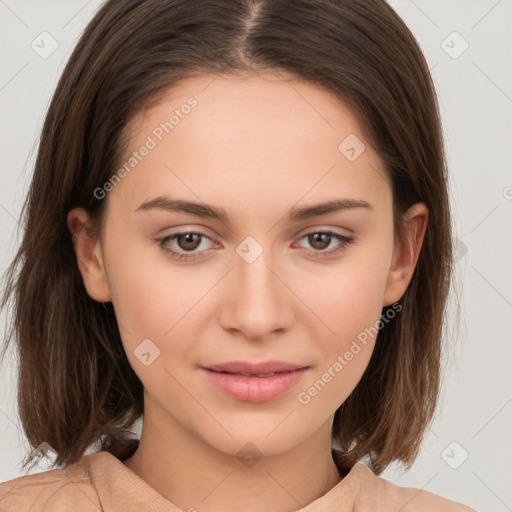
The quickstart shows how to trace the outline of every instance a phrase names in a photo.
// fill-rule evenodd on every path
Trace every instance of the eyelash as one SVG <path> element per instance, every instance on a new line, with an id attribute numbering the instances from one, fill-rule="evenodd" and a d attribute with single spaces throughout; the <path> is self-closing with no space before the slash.
<path id="1" fill-rule="evenodd" d="M 182 235 L 193 234 L 212 240 L 206 234 L 195 231 L 185 231 L 181 232 L 175 233 L 166 237 L 155 240 L 163 251 L 170 254 L 173 259 L 193 261 L 203 257 L 194 255 L 197 253 L 181 253 L 170 248 L 167 243 Z M 322 250 L 313 250 L 313 252 L 318 254 L 321 256 L 314 256 L 315 258 L 320 259 L 331 256 L 343 250 L 345 247 L 354 242 L 354 237 L 347 236 L 331 231 L 327 230 L 325 231 L 315 231 L 307 233 L 298 239 L 301 240 L 311 235 L 320 234 L 330 236 L 336 239 L 341 243 L 339 247 L 333 250 L 328 251 Z"/>

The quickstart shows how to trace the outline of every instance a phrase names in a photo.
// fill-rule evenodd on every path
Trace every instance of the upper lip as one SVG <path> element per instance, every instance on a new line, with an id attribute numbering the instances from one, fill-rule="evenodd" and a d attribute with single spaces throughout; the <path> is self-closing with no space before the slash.
<path id="1" fill-rule="evenodd" d="M 295 364 L 276 360 L 266 361 L 257 363 L 253 363 L 246 361 L 234 361 L 205 366 L 203 368 L 208 369 L 213 371 L 233 373 L 256 374 L 254 375 L 270 373 L 291 371 L 303 368 L 306 368 L 306 365 Z"/>

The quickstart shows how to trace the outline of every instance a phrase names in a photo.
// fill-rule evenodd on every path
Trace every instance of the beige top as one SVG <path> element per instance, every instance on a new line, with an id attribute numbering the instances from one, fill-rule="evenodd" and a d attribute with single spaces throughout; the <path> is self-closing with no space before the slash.
<path id="1" fill-rule="evenodd" d="M 78 463 L 72 464 L 63 469 L 56 469 L 19 477 L 0 484 L 0 512 L 6 512 L 101 512 L 183 512 L 160 494 L 113 455 L 103 450 L 83 457 Z M 453 512 L 476 512 L 470 508 L 422 490 L 400 487 L 376 475 L 365 465 L 358 462 L 337 485 L 307 506 L 307 512 Z"/>

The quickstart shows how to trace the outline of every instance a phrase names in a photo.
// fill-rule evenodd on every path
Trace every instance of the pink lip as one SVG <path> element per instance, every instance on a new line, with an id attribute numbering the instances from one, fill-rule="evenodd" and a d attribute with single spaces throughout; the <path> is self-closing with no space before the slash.
<path id="1" fill-rule="evenodd" d="M 233 398 L 254 403 L 269 401 L 275 399 L 296 385 L 301 379 L 308 367 L 294 365 L 278 361 L 272 361 L 256 364 L 240 361 L 200 368 L 207 378 L 217 387 Z M 275 373 L 280 372 L 271 377 L 256 377 L 257 374 Z M 255 376 L 238 375 L 239 373 L 251 374 Z"/>

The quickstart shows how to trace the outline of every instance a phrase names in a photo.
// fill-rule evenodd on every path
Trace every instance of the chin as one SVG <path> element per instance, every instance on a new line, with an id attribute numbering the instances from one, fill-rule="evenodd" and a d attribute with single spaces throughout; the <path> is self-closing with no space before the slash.
<path id="1" fill-rule="evenodd" d="M 248 422 L 240 422 L 236 425 L 230 425 L 228 421 L 223 422 L 223 426 L 226 430 L 219 427 L 214 431 L 210 430 L 201 435 L 204 442 L 213 448 L 227 455 L 239 458 L 243 463 L 245 458 L 250 460 L 281 455 L 291 450 L 308 439 L 320 425 L 310 425 L 307 432 L 297 424 L 292 424 L 291 418 L 295 413 L 288 411 L 277 418 L 273 416 L 269 421 L 259 421 L 255 418 Z"/>

